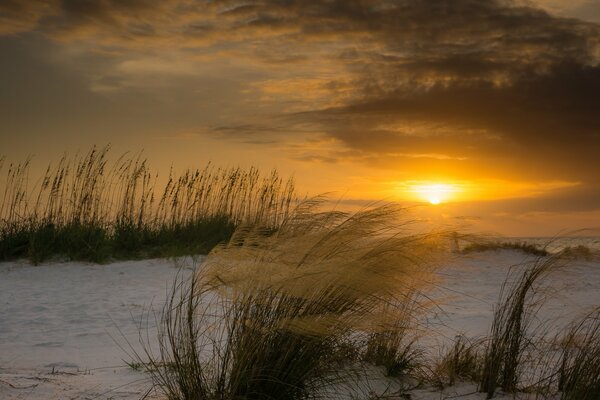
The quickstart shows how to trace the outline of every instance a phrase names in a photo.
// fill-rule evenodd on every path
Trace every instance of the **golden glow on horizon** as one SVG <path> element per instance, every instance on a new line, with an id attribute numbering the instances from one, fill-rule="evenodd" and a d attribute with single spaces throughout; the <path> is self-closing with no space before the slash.
<path id="1" fill-rule="evenodd" d="M 448 183 L 426 183 L 422 184 L 411 184 L 408 191 L 413 193 L 419 200 L 426 201 L 433 205 L 437 205 L 441 203 L 453 200 L 456 194 L 462 190 L 456 185 Z"/>
<path id="2" fill-rule="evenodd" d="M 386 195 L 394 197 L 401 201 L 425 202 L 434 205 L 449 203 L 457 203 L 473 201 L 494 201 L 506 199 L 516 199 L 535 198 L 553 190 L 577 187 L 582 183 L 576 182 L 555 181 L 545 182 L 523 182 L 504 180 L 480 179 L 471 181 L 463 180 L 441 179 L 439 180 L 421 180 L 389 181 L 389 190 Z"/>

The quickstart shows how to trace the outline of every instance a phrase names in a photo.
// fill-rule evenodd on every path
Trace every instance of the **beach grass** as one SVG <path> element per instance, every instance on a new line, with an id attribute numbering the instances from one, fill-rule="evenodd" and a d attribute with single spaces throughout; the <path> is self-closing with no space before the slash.
<path id="1" fill-rule="evenodd" d="M 52 258 L 98 262 L 105 262 L 110 260 L 173 256 L 208 253 L 214 246 L 228 240 L 237 226 L 250 223 L 270 230 L 278 226 L 296 200 L 293 180 L 280 177 L 276 170 L 264 175 L 256 168 L 218 168 L 209 163 L 201 169 L 186 170 L 178 174 L 172 171 L 163 179 L 152 171 L 147 161 L 138 155 L 123 155 L 112 161 L 109 147 L 91 149 L 88 153 L 71 157 L 63 156 L 56 164 L 50 165 L 40 177 L 31 177 L 30 160 L 14 164 L 0 163 L 0 172 L 5 171 L 0 187 L 3 191 L 0 206 L 0 260 L 26 258 L 36 264 Z"/>
<path id="2" fill-rule="evenodd" d="M 494 317 L 487 343 L 483 361 L 483 367 L 479 383 L 479 391 L 486 393 L 488 399 L 492 398 L 498 387 L 502 387 L 502 391 L 511 393 L 516 392 L 520 377 L 524 356 L 528 347 L 532 344 L 529 329 L 535 318 L 535 314 L 545 299 L 539 295 L 537 288 L 538 283 L 552 272 L 557 270 L 561 265 L 562 256 L 559 254 L 554 256 L 543 258 L 536 258 L 532 263 L 520 266 L 523 270 L 514 282 L 505 281 L 502 287 L 499 302 L 494 313 Z"/>
<path id="3" fill-rule="evenodd" d="M 428 380 L 438 388 L 442 389 L 448 386 L 452 386 L 461 381 L 476 382 L 480 380 L 483 369 L 483 359 L 482 340 L 471 340 L 463 335 L 457 335 L 452 345 L 446 351 L 442 352 L 441 357 L 434 362 Z"/>
<path id="4" fill-rule="evenodd" d="M 558 390 L 561 394 L 561 400 L 590 400 L 600 398 L 600 307 L 573 324 L 568 330 L 563 342 L 561 358 L 558 373 Z"/>
<path id="5" fill-rule="evenodd" d="M 159 352 L 154 352 L 148 340 L 144 344 L 145 352 L 134 357 L 151 377 L 155 387 L 169 399 L 223 398 L 258 399 L 303 399 L 330 398 L 340 383 L 350 381 L 373 366 L 381 367 L 389 379 L 399 379 L 401 389 L 429 384 L 441 389 L 468 380 L 490 399 L 500 389 L 506 393 L 528 392 L 535 396 L 578 398 L 576 393 L 596 393 L 597 327 L 586 323 L 585 353 L 564 353 L 563 361 L 548 360 L 531 329 L 537 312 L 547 298 L 540 291 L 540 281 L 563 266 L 568 257 L 560 253 L 534 259 L 513 267 L 502 289 L 488 337 L 470 341 L 461 336 L 439 360 L 428 359 L 419 342 L 418 316 L 429 309 L 419 298 L 433 280 L 432 274 L 446 254 L 449 233 L 411 233 L 410 214 L 396 206 L 383 206 L 352 213 L 321 210 L 323 199 L 313 199 L 301 203 L 291 210 L 276 230 L 250 224 L 237 226 L 229 240 L 216 246 L 189 280 L 176 281 L 158 323 Z M 533 383 L 522 375 L 524 368 L 546 363 Z M 581 337 L 582 327 L 572 337 Z M 580 354 L 593 354 L 586 359 Z"/>
<path id="6" fill-rule="evenodd" d="M 471 243 L 464 247 L 461 251 L 464 254 L 494 250 L 514 250 L 521 251 L 527 254 L 538 256 L 546 256 L 550 254 L 545 248 L 541 248 L 533 244 L 525 242 L 520 242 L 484 241 L 480 241 Z"/>
<path id="7" fill-rule="evenodd" d="M 392 377 L 405 377 L 418 375 L 423 359 L 421 350 L 417 345 L 418 338 L 416 326 L 417 315 L 415 315 L 421 308 L 418 297 L 418 293 L 407 291 L 401 299 L 397 299 L 392 303 L 382 303 L 383 310 L 378 312 L 388 316 L 381 319 L 380 323 L 370 328 L 364 347 L 362 359 L 376 366 L 384 367 L 386 375 Z"/>
<path id="8" fill-rule="evenodd" d="M 158 332 L 159 352 L 153 352 L 148 342 L 140 360 L 145 363 L 156 387 L 169 399 L 221 398 L 226 399 L 296 399 L 319 398 L 337 383 L 347 380 L 348 366 L 357 364 L 355 358 L 347 359 L 348 349 L 361 349 L 364 337 L 374 338 L 375 352 L 387 348 L 392 354 L 381 362 L 393 361 L 388 367 L 395 376 L 407 370 L 411 365 L 397 366 L 401 362 L 413 363 L 407 353 L 394 348 L 399 334 L 381 336 L 383 323 L 394 313 L 397 321 L 405 321 L 412 317 L 414 302 L 401 302 L 425 285 L 431 272 L 430 263 L 432 255 L 441 251 L 438 235 L 411 233 L 407 225 L 398 220 L 401 209 L 385 206 L 349 214 L 333 211 L 315 211 L 321 201 L 311 200 L 300 204 L 282 223 L 275 233 L 252 227 L 239 227 L 229 241 L 216 247 L 189 280 L 180 280 L 173 288 L 170 299 L 163 310 Z"/>

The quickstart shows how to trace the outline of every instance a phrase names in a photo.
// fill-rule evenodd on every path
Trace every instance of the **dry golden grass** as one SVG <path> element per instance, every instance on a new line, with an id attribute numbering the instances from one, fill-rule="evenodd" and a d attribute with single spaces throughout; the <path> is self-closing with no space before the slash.
<path id="1" fill-rule="evenodd" d="M 494 313 L 494 317 L 483 361 L 483 368 L 479 383 L 479 391 L 486 393 L 488 399 L 492 398 L 499 385 L 506 392 L 515 392 L 519 382 L 523 361 L 528 349 L 534 341 L 531 337 L 530 326 L 545 298 L 538 293 L 538 283 L 551 273 L 564 266 L 562 254 L 557 254 L 552 256 L 544 258 L 539 257 L 531 263 L 519 266 L 524 269 L 516 281 L 509 286 L 508 280 L 503 284 L 498 305 Z"/>
<path id="2" fill-rule="evenodd" d="M 558 389 L 561 393 L 561 400 L 590 400 L 600 398 L 600 306 L 579 321 L 573 324 L 568 330 L 563 342 L 560 366 L 558 373 Z"/>
<path id="3" fill-rule="evenodd" d="M 239 228 L 229 242 L 214 249 L 189 282 L 177 288 L 163 315 L 159 336 L 161 351 L 159 355 L 147 354 L 152 361 L 149 370 L 157 384 L 170 399 L 233 399 L 298 399 L 316 396 L 336 379 L 344 368 L 340 352 L 348 351 L 348 343 L 370 334 L 381 333 L 382 321 L 387 321 L 392 313 L 409 314 L 414 311 L 404 308 L 390 308 L 428 283 L 434 258 L 444 252 L 440 235 L 415 233 L 411 224 L 406 223 L 406 211 L 392 206 L 382 206 L 352 214 L 318 211 L 322 202 L 318 199 L 301 203 L 275 231 L 252 227 Z"/>
<path id="4" fill-rule="evenodd" d="M 74 259 L 102 261 L 112 257 L 122 258 L 151 257 L 207 252 L 216 244 L 229 238 L 236 225 L 249 224 L 274 229 L 280 224 L 296 201 L 293 179 L 285 180 L 274 171 L 264 176 L 256 169 L 218 168 L 210 164 L 201 169 L 184 171 L 180 174 L 170 173 L 163 185 L 158 175 L 153 173 L 146 160 L 140 156 L 124 155 L 111 161 L 108 146 L 101 149 L 94 148 L 84 155 L 64 156 L 54 165 L 49 166 L 41 177 L 30 177 L 30 161 L 6 165 L 6 176 L 0 183 L 3 194 L 0 206 L 0 259 L 27 257 L 36 263 L 56 254 Z M 4 163 L 0 161 L 0 172 Z"/>

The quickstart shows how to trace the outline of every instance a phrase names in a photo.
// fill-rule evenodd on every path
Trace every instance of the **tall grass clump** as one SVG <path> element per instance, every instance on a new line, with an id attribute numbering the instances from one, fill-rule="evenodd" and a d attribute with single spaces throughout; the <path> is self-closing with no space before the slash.
<path id="1" fill-rule="evenodd" d="M 421 361 L 421 352 L 416 346 L 417 337 L 415 333 L 417 329 L 416 325 L 417 315 L 421 308 L 421 303 L 417 297 L 418 293 L 410 292 L 400 299 L 394 299 L 394 303 L 384 303 L 381 312 L 382 318 L 377 325 L 371 328 L 372 331 L 368 333 L 363 356 L 363 360 L 385 368 L 386 375 L 394 377 L 413 375 L 419 369 Z"/>
<path id="2" fill-rule="evenodd" d="M 563 256 L 570 259 L 582 259 L 588 261 L 600 260 L 600 251 L 592 249 L 584 245 L 578 245 L 576 246 L 568 246 L 562 250 Z"/>
<path id="3" fill-rule="evenodd" d="M 340 352 L 347 351 L 349 343 L 369 332 L 382 320 L 384 305 L 415 291 L 429 273 L 426 261 L 439 249 L 436 235 L 411 233 L 408 226 L 398 222 L 404 210 L 385 206 L 351 214 L 318 211 L 320 200 L 302 202 L 273 232 L 253 225 L 238 228 L 229 242 L 216 247 L 189 280 L 180 281 L 175 287 L 160 319 L 158 336 L 159 350 L 153 352 L 148 344 L 143 359 L 156 386 L 171 400 L 226 399 L 302 399 L 322 397 L 345 369 Z"/>
<path id="4" fill-rule="evenodd" d="M 510 287 L 508 279 L 502 286 L 499 303 L 494 313 L 494 317 L 483 362 L 483 369 L 479 385 L 479 391 L 486 393 L 488 399 L 492 398 L 499 385 L 505 392 L 514 392 L 517 388 L 520 370 L 526 349 L 531 343 L 528 330 L 543 299 L 537 296 L 538 282 L 559 266 L 560 255 L 545 258 L 539 258 L 526 267 L 517 280 Z"/>
<path id="5" fill-rule="evenodd" d="M 40 262 L 52 256 L 58 255 L 80 260 L 103 261 L 109 258 L 130 258 L 201 253 L 207 253 L 217 244 L 228 240 L 237 225 L 253 224 L 269 229 L 275 229 L 285 217 L 295 202 L 294 180 L 284 180 L 274 171 L 267 175 L 261 174 L 257 169 L 218 168 L 210 164 L 201 169 L 183 171 L 180 175 L 172 171 L 164 178 L 151 171 L 147 161 L 140 156 L 126 154 L 112 161 L 109 156 L 109 147 L 91 149 L 85 154 L 72 157 L 63 156 L 57 163 L 48 167 L 38 180 L 30 177 L 31 161 L 11 164 L 0 163 L 0 172 L 5 164 L 6 174 L 0 185 L 3 193 L 0 205 L 0 260 L 28 258 L 34 262 Z"/>
<path id="6" fill-rule="evenodd" d="M 449 349 L 441 355 L 440 359 L 435 362 L 429 379 L 432 383 L 441 388 L 454 385 L 458 381 L 463 380 L 472 382 L 476 382 L 481 379 L 483 356 L 481 349 L 482 340 L 470 340 L 463 335 L 458 335 Z"/>
<path id="7" fill-rule="evenodd" d="M 600 398 L 600 307 L 596 309 L 570 328 L 563 343 L 563 349 L 558 376 L 558 389 L 561 394 L 561 400 L 592 400 Z"/>

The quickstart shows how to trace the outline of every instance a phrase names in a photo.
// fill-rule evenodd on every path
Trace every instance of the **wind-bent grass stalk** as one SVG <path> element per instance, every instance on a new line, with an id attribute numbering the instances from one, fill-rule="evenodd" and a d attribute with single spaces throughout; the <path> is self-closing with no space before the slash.
<path id="1" fill-rule="evenodd" d="M 539 258 L 524 270 L 520 277 L 511 287 L 507 289 L 508 281 L 504 282 L 500 295 L 501 299 L 495 311 L 493 323 L 484 358 L 482 375 L 479 384 L 479 390 L 486 393 L 488 399 L 492 398 L 499 385 L 505 392 L 514 392 L 517 386 L 522 358 L 527 348 L 531 342 L 528 336 L 528 329 L 540 304 L 540 300 L 536 298 L 535 284 L 560 266 L 561 254 L 546 258 Z"/>
<path id="2" fill-rule="evenodd" d="M 600 398 L 600 307 L 599 307 L 571 326 L 563 343 L 563 348 L 558 377 L 558 389 L 561 394 L 561 400 L 590 400 Z"/>

